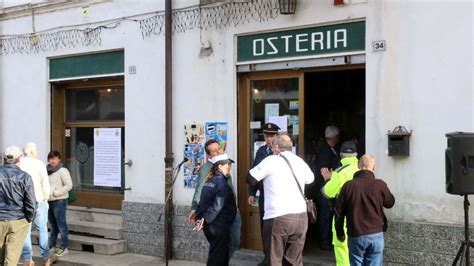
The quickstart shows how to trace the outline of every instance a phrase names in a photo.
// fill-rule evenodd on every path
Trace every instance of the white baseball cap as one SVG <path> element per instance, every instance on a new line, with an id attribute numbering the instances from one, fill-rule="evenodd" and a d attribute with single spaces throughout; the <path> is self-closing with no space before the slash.
<path id="1" fill-rule="evenodd" d="M 23 154 L 20 148 L 19 148 L 15 146 L 10 146 L 5 149 L 5 157 L 10 157 L 12 159 L 16 159 L 20 158 Z"/>
<path id="2" fill-rule="evenodd" d="M 209 160 L 211 163 L 216 164 L 216 163 L 221 164 L 231 163 L 235 163 L 235 161 L 229 158 L 229 156 L 225 153 L 218 155 L 213 157 L 210 159 Z"/>

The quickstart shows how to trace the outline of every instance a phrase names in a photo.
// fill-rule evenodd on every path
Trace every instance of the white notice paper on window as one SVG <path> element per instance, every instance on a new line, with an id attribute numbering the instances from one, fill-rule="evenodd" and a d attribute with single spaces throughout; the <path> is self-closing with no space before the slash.
<path id="1" fill-rule="evenodd" d="M 270 123 L 269 118 L 273 116 L 279 116 L 279 104 L 277 103 L 267 103 L 269 104 L 265 104 L 265 123 Z"/>
<path id="2" fill-rule="evenodd" d="M 269 123 L 273 123 L 277 125 L 280 129 L 279 132 L 287 132 L 288 128 L 288 119 L 286 115 L 284 116 L 275 116 L 269 117 Z"/>
<path id="3" fill-rule="evenodd" d="M 251 121 L 250 124 L 250 129 L 261 129 L 261 121 Z"/>
<path id="4" fill-rule="evenodd" d="M 94 128 L 94 186 L 117 187 L 121 187 L 121 128 Z"/>

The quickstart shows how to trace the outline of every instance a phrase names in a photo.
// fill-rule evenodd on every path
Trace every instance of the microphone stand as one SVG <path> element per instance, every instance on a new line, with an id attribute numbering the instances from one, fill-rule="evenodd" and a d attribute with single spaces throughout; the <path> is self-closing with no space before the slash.
<path id="1" fill-rule="evenodd" d="M 168 193 L 164 206 L 165 210 L 169 209 L 170 211 L 171 209 L 172 208 L 168 208 L 169 201 L 173 192 L 174 185 L 181 168 L 182 164 L 181 162 L 174 170 L 175 172 L 170 190 Z M 165 250 L 165 265 L 168 266 L 169 258 L 169 256 L 167 250 Z M 171 215 L 166 219 L 165 223 L 171 223 Z M 158 222 L 162 220 L 161 219 L 163 212 L 161 212 L 159 218 L 158 217 Z M 168 234 L 168 232 L 165 232 L 165 234 Z"/>

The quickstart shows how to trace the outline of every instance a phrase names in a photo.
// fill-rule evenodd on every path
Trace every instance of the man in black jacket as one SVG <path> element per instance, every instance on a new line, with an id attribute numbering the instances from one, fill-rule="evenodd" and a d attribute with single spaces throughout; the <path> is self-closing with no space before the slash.
<path id="1" fill-rule="evenodd" d="M 31 177 L 25 172 L 18 167 L 22 152 L 18 147 L 10 146 L 5 151 L 4 165 L 0 167 L 0 238 L 3 242 L 0 246 L 0 265 L 17 265 L 21 252 L 31 221 L 35 218 L 36 202 L 33 184 Z"/>
<path id="2" fill-rule="evenodd" d="M 375 178 L 375 159 L 370 155 L 366 154 L 360 158 L 359 163 L 360 171 L 356 172 L 353 179 L 344 184 L 339 195 L 335 211 L 336 218 L 335 225 L 337 236 L 340 241 L 344 241 L 345 236 L 344 231 L 344 226 L 345 220 L 347 217 L 347 229 L 350 265 L 381 265 L 384 246 L 384 242 L 383 231 L 385 231 L 387 226 L 387 221 L 382 208 L 392 208 L 395 202 L 395 199 L 384 181 Z"/>
<path id="3" fill-rule="evenodd" d="M 317 154 L 314 173 L 315 173 L 315 181 L 313 185 L 313 196 L 316 201 L 318 209 L 318 226 L 320 237 L 320 248 L 324 250 L 331 250 L 331 243 L 332 239 L 331 232 L 331 224 L 333 215 L 331 209 L 329 201 L 322 193 L 321 190 L 325 183 L 324 179 L 321 174 L 321 169 L 326 168 L 334 170 L 340 166 L 340 161 L 339 152 L 336 146 L 339 141 L 339 129 L 335 126 L 327 126 L 325 129 L 325 140 L 322 142 Z"/>

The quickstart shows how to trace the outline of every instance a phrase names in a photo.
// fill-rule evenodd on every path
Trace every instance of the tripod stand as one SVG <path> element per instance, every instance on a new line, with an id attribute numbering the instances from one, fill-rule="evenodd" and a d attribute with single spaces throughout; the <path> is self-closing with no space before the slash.
<path id="1" fill-rule="evenodd" d="M 464 195 L 464 205 L 465 227 L 465 240 L 460 242 L 462 243 L 457 254 L 453 263 L 453 266 L 457 264 L 460 258 L 460 265 L 464 264 L 463 263 L 463 259 L 465 259 L 465 265 L 470 265 L 470 248 L 474 246 L 474 242 L 470 242 L 469 229 L 469 206 L 470 204 L 468 199 L 468 195 Z"/>
<path id="2" fill-rule="evenodd" d="M 171 186 L 165 201 L 164 208 L 166 213 L 170 213 L 172 209 L 172 203 L 170 203 L 170 200 L 172 196 L 173 190 L 174 185 L 181 168 L 181 166 L 187 161 L 186 157 L 177 167 L 173 169 L 174 173 L 174 175 Z M 165 235 L 166 233 L 165 239 L 170 239 L 172 234 L 170 231 L 171 223 L 171 214 L 167 214 L 169 215 L 165 215 Z M 170 255 L 171 248 L 170 245 L 165 245 L 165 265 L 168 266 Z M 159 215 L 158 221 L 160 221 L 163 213 L 160 213 L 160 217 Z"/>

